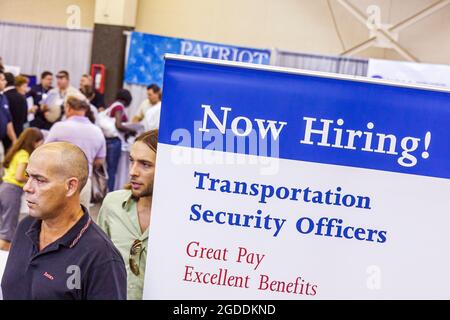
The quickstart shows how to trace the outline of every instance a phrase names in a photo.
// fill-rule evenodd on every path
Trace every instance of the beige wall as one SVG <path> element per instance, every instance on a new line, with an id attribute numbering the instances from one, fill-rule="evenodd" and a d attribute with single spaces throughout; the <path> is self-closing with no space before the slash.
<path id="1" fill-rule="evenodd" d="M 276 48 L 293 51 L 326 54 L 337 54 L 367 39 L 369 35 L 368 29 L 347 12 L 336 0 L 330 0 L 331 8 L 335 14 L 338 30 L 342 40 L 338 37 L 327 0 L 138 0 L 136 23 L 136 31 L 236 45 L 263 48 Z M 66 8 L 73 3 L 81 8 L 81 28 L 92 28 L 94 23 L 95 9 L 95 0 L 0 0 L 0 20 L 47 25 L 66 26 L 67 17 Z M 401 32 L 399 40 L 402 45 L 423 62 L 450 64 L 450 5 L 443 10 L 436 13 Z M 349 0 L 364 13 L 368 6 L 374 4 L 380 6 L 383 23 L 396 23 L 438 0 Z M 360 52 L 357 56 L 392 59 L 404 59 L 394 51 L 377 48 L 371 48 Z"/>
<path id="2" fill-rule="evenodd" d="M 326 0 L 139 0 L 136 27 L 137 31 L 223 43 L 264 48 L 276 47 L 281 49 L 302 52 L 330 54 L 337 54 L 367 39 L 369 35 L 368 29 L 347 12 L 336 0 L 330 0 L 331 7 L 335 14 L 337 26 L 342 38 L 341 42 L 334 26 L 330 9 Z M 400 43 L 423 62 L 450 64 L 450 5 L 443 10 L 406 29 L 400 33 Z M 352 0 L 350 1 L 364 13 L 368 6 L 374 4 L 380 6 L 382 23 L 395 23 L 410 16 L 437 0 Z M 364 57 L 395 59 L 403 59 L 395 51 L 370 47 L 357 55 Z"/>
<path id="3" fill-rule="evenodd" d="M 66 11 L 69 6 L 74 5 L 78 6 L 80 9 L 80 16 L 81 28 L 87 28 L 92 29 L 94 24 L 95 0 L 0 0 L 0 21 L 16 22 L 21 23 L 67 27 L 67 21 L 70 16 Z"/>
<path id="4" fill-rule="evenodd" d="M 334 52 L 339 44 L 332 27 L 332 22 L 327 13 L 326 2 L 314 0 L 187 0 L 140 0 L 139 3 L 136 27 L 138 31 L 148 32 L 170 36 L 184 37 L 198 40 L 218 42 L 238 45 L 268 48 L 275 47 L 292 50 L 323 52 Z M 315 38 L 320 33 L 320 39 Z"/>
<path id="5" fill-rule="evenodd" d="M 116 25 L 134 27 L 136 20 L 136 12 L 137 8 L 138 0 L 95 0 L 95 23 L 102 24 Z"/>

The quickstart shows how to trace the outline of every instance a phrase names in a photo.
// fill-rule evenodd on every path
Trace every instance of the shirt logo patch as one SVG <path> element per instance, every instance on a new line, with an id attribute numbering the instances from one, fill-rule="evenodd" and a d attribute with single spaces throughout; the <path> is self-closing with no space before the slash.
<path id="1" fill-rule="evenodd" d="M 43 275 L 47 278 L 51 280 L 54 280 L 54 277 L 47 272 L 46 271 Z"/>

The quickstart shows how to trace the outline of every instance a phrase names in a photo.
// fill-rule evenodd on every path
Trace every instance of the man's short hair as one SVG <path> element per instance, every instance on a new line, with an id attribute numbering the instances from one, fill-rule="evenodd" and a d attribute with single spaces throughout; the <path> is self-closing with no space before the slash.
<path id="1" fill-rule="evenodd" d="M 41 79 L 43 79 L 48 76 L 53 76 L 53 73 L 49 71 L 45 71 L 41 73 Z"/>
<path id="2" fill-rule="evenodd" d="M 7 87 L 11 86 L 15 86 L 15 77 L 12 73 L 8 72 L 6 72 L 5 74 L 4 72 L 5 79 L 7 83 L 6 84 Z"/>
<path id="3" fill-rule="evenodd" d="M 70 108 L 74 110 L 79 111 L 83 110 L 86 111 L 90 110 L 90 106 L 85 97 L 80 95 L 70 95 L 66 98 L 65 102 Z"/>
<path id="4" fill-rule="evenodd" d="M 69 75 L 68 71 L 64 70 L 62 70 L 58 72 L 56 76 L 58 78 L 64 78 L 69 79 Z"/>
<path id="5" fill-rule="evenodd" d="M 151 84 L 147 86 L 147 90 L 151 90 L 155 93 L 157 94 L 158 93 L 162 90 L 161 89 L 157 84 Z"/>

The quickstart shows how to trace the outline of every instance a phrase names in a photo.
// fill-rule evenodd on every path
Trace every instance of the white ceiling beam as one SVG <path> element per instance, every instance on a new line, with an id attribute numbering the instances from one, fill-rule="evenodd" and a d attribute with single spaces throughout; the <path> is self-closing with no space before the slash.
<path id="1" fill-rule="evenodd" d="M 392 37 L 391 32 L 398 32 L 414 24 L 438 11 L 450 4 L 450 0 L 440 0 L 421 10 L 412 16 L 403 20 L 387 29 L 387 31 L 380 29 L 378 30 L 382 36 L 388 39 L 391 43 L 395 50 L 399 52 L 402 56 L 408 60 L 417 62 L 420 61 L 404 48 Z M 378 37 L 374 36 L 342 52 L 341 55 L 346 55 L 351 56 L 361 51 L 371 47 L 376 41 Z M 359 10 L 354 6 L 345 0 L 337 0 L 340 4 L 350 12 L 359 21 L 365 25 L 367 25 L 367 17 Z"/>

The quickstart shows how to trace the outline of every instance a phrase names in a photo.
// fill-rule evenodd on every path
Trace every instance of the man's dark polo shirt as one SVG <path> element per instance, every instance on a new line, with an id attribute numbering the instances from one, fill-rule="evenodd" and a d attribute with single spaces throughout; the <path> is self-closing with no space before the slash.
<path id="1" fill-rule="evenodd" d="M 1 93 L 0 94 L 0 140 L 4 139 L 7 135 L 7 127 L 8 123 L 12 121 L 12 119 L 11 115 L 9 111 L 9 104 L 7 99 L 5 95 Z"/>
<path id="2" fill-rule="evenodd" d="M 84 215 L 65 235 L 48 246 L 42 252 L 38 251 L 39 234 L 41 226 L 41 220 L 30 217 L 25 218 L 18 227 L 11 248 L 1 284 L 4 300 L 41 299 L 71 299 L 75 300 L 112 299 L 126 299 L 127 289 L 126 269 L 121 255 L 101 229 L 93 222 L 84 208 Z"/>
<path id="3" fill-rule="evenodd" d="M 46 89 L 41 85 L 43 84 L 36 84 L 38 85 L 34 85 L 27 94 L 27 97 L 32 97 L 34 105 L 39 106 L 41 102 L 43 99 L 43 95 L 47 93 L 48 91 L 52 89 L 52 87 L 50 87 L 47 89 Z"/>
<path id="4" fill-rule="evenodd" d="M 94 90 L 95 94 L 95 95 L 94 99 L 91 100 L 91 104 L 95 106 L 97 109 L 101 107 L 103 108 L 107 108 L 106 107 L 104 99 L 104 95 L 99 92 L 100 91 Z"/>

